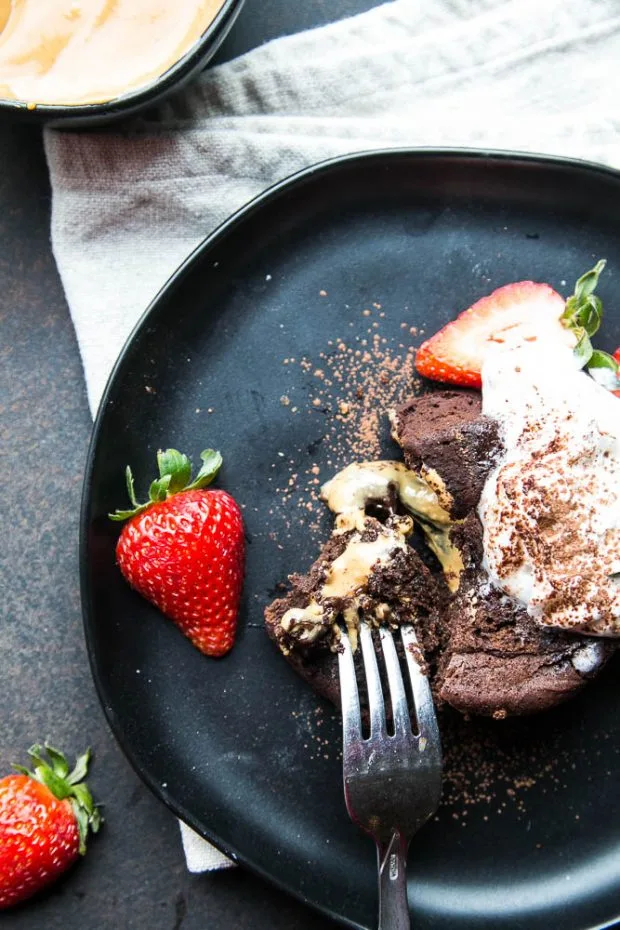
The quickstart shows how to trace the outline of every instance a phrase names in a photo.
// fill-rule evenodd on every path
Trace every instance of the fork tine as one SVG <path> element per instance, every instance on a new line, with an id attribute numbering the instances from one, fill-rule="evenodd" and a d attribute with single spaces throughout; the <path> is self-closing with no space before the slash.
<path id="1" fill-rule="evenodd" d="M 363 739 L 356 671 L 349 634 L 343 631 L 339 662 L 340 681 L 343 713 L 343 778 L 345 803 L 351 819 L 375 839 L 377 846 L 379 869 L 379 928 L 405 930 L 410 926 L 407 896 L 406 861 L 409 841 L 438 808 L 441 795 L 441 748 L 428 681 L 421 671 L 416 636 L 411 626 L 400 627 L 418 720 L 419 736 L 414 735 L 409 716 L 407 693 L 393 636 L 388 630 L 379 629 L 383 659 L 391 695 L 394 734 L 387 733 L 383 694 L 372 631 L 366 622 L 362 621 L 359 630 L 371 722 L 370 737 Z"/>
<path id="2" fill-rule="evenodd" d="M 360 636 L 367 686 L 370 722 L 370 730 L 371 736 L 379 736 L 385 734 L 386 729 L 384 701 L 371 629 L 363 620 L 360 625 Z"/>
<path id="3" fill-rule="evenodd" d="M 423 673 L 415 655 L 419 653 L 419 645 L 413 627 L 409 625 L 402 625 L 400 629 L 411 683 L 419 736 L 426 739 L 439 741 L 439 733 L 428 676 Z"/>
<path id="4" fill-rule="evenodd" d="M 343 722 L 343 740 L 345 752 L 352 741 L 362 739 L 361 714 L 359 696 L 351 645 L 346 631 L 342 631 L 340 643 L 341 648 L 338 654 L 340 685 Z"/>
<path id="5" fill-rule="evenodd" d="M 399 662 L 392 634 L 389 630 L 380 627 L 380 635 L 390 691 L 394 729 L 395 733 L 410 733 L 412 728 L 407 703 L 407 698 Z"/>

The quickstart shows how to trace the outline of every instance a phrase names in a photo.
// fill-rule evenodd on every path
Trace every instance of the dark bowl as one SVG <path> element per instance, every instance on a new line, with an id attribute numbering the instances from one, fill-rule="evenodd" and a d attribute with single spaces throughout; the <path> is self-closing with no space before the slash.
<path id="1" fill-rule="evenodd" d="M 148 107 L 155 105 L 187 83 L 201 71 L 215 54 L 232 27 L 243 5 L 244 0 L 223 0 L 222 6 L 214 19 L 199 39 L 183 57 L 154 81 L 104 103 L 70 105 L 39 105 L 30 109 L 25 101 L 5 99 L 0 99 L 0 120 L 20 120 L 62 128 L 75 128 L 101 124 L 132 115 Z"/>

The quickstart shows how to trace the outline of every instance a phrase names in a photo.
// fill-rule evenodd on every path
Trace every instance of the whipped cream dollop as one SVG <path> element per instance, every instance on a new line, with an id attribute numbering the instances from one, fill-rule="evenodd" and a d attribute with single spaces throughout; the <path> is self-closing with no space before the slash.
<path id="1" fill-rule="evenodd" d="M 620 402 L 604 387 L 578 368 L 571 348 L 551 339 L 538 342 L 496 346 L 488 352 L 483 365 L 483 413 L 500 421 L 504 448 L 485 484 L 478 509 L 484 532 L 484 566 L 492 583 L 521 604 L 536 621 L 545 626 L 604 636 L 620 636 Z"/>

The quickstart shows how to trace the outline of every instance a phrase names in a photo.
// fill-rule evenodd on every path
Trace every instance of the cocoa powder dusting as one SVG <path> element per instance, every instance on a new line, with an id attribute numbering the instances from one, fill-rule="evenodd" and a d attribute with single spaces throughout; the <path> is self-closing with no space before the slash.
<path id="1" fill-rule="evenodd" d="M 419 391 L 421 382 L 416 376 L 414 364 L 416 348 L 412 345 L 408 322 L 399 325 L 408 335 L 388 338 L 381 333 L 387 311 L 376 301 L 359 308 L 360 323 L 355 335 L 340 336 L 337 332 L 325 340 L 325 348 L 315 357 L 284 357 L 281 364 L 288 367 L 298 366 L 304 377 L 304 398 L 298 403 L 290 391 L 279 400 L 291 414 L 322 422 L 323 433 L 320 443 L 321 465 L 316 461 L 308 461 L 305 450 L 294 450 L 289 463 L 289 472 L 298 471 L 296 483 L 280 479 L 274 490 L 279 507 L 273 514 L 281 517 L 285 527 L 283 538 L 290 539 L 290 530 L 301 524 L 318 542 L 324 530 L 325 505 L 318 499 L 321 484 L 342 467 L 354 461 L 399 455 L 395 447 L 386 451 L 386 442 L 389 438 L 387 411 Z M 308 423 L 314 431 L 316 423 Z"/>
<path id="2" fill-rule="evenodd" d="M 574 791 L 575 779 L 583 786 L 593 781 L 592 766 L 595 770 L 600 753 L 620 755 L 620 747 L 614 744 L 613 735 L 603 730 L 567 750 L 564 736 L 565 728 L 575 724 L 568 707 L 539 718 L 509 718 L 503 721 L 464 717 L 447 707 L 438 713 L 442 741 L 444 765 L 442 806 L 435 819 L 442 819 L 448 814 L 466 825 L 468 815 L 475 811 L 484 821 L 512 810 L 520 820 L 527 823 L 529 816 L 529 794 L 557 796 L 564 798 L 567 817 L 579 817 L 575 810 L 587 795 Z M 613 778 L 614 762 L 606 775 Z"/>
<path id="3" fill-rule="evenodd" d="M 538 421 L 526 424 L 519 437 L 519 453 L 499 467 L 494 494 L 484 510 L 488 546 L 492 558 L 491 567 L 509 594 L 515 594 L 512 589 L 513 580 L 524 566 L 535 582 L 529 598 L 528 610 L 541 622 L 550 626 L 584 631 L 600 635 L 619 629 L 617 584 L 611 579 L 612 569 L 620 557 L 620 532 L 613 522 L 606 531 L 601 530 L 599 510 L 613 514 L 617 499 L 616 471 L 600 451 L 608 440 L 597 426 L 591 426 L 577 438 L 565 430 L 566 416 L 551 410 L 546 413 L 547 433 L 542 428 L 543 416 L 538 412 Z"/>

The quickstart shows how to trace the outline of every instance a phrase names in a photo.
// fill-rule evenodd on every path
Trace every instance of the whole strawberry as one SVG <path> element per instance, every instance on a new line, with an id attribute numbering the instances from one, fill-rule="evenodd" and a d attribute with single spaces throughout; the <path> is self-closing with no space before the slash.
<path id="1" fill-rule="evenodd" d="M 123 575 L 130 585 L 167 615 L 202 653 L 214 657 L 222 656 L 230 650 L 234 642 L 244 573 L 245 555 L 243 522 L 241 512 L 235 500 L 225 491 L 206 487 L 215 477 L 222 463 L 220 454 L 212 450 L 201 452 L 202 466 L 194 480 L 190 460 L 174 449 L 158 452 L 159 477 L 151 484 L 148 503 L 139 504 L 135 498 L 133 478 L 130 468 L 126 469 L 127 487 L 133 509 L 109 514 L 112 519 L 129 521 L 123 528 L 116 547 L 117 562 Z"/>
<path id="2" fill-rule="evenodd" d="M 72 772 L 63 754 L 46 743 L 44 747 L 35 744 L 29 751 L 33 771 L 15 765 L 19 773 L 0 778 L 0 909 L 8 908 L 27 899 L 54 881 L 75 862 L 79 855 L 85 853 L 88 829 L 98 832 L 102 819 L 89 790 L 83 781 L 86 774 L 90 755 L 89 751 L 78 758 Z"/>

